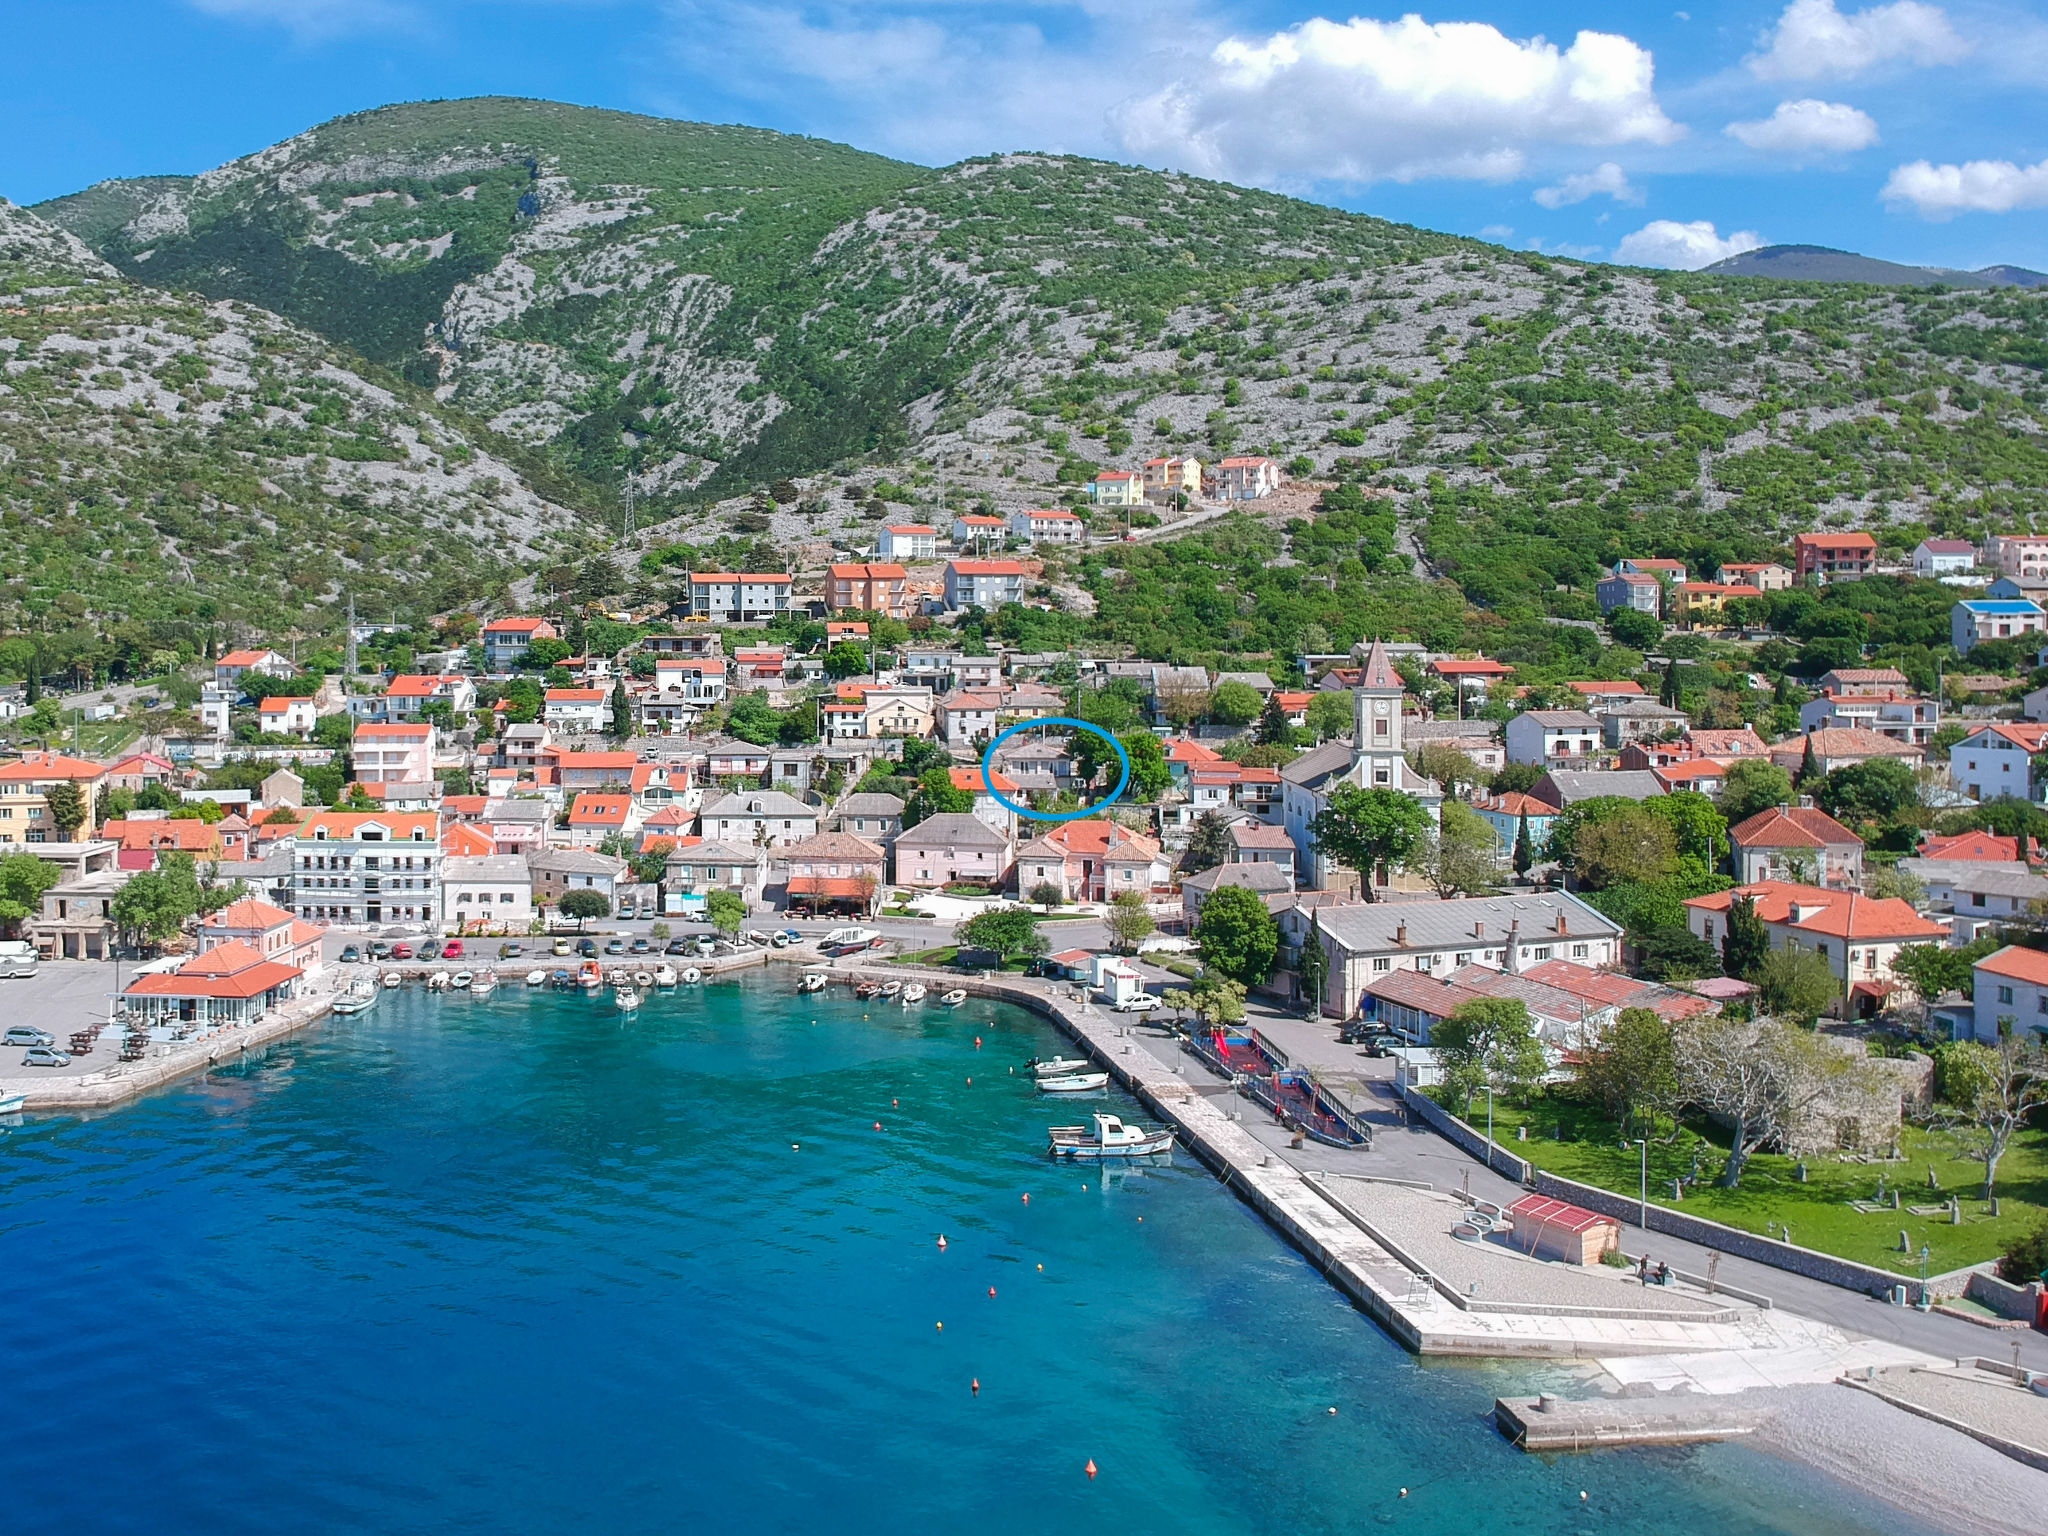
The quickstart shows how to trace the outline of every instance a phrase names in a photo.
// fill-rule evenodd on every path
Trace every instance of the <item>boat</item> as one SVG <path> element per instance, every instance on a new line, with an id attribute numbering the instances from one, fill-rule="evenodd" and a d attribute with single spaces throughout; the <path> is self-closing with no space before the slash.
<path id="1" fill-rule="evenodd" d="M 654 985 L 652 973 L 645 970 L 634 971 L 632 978 L 634 984 L 637 989 L 644 992 Z"/>
<path id="2" fill-rule="evenodd" d="M 1097 1072 L 1038 1078 L 1036 1085 L 1039 1091 L 1049 1093 L 1081 1093 L 1098 1091 L 1106 1087 L 1109 1081 L 1108 1072 Z"/>
<path id="3" fill-rule="evenodd" d="M 525 984 L 529 987 L 540 987 L 544 985 L 547 979 L 547 972 L 542 968 L 535 968 L 527 972 L 525 976 Z"/>
<path id="4" fill-rule="evenodd" d="M 577 969 L 576 980 L 579 986 L 588 991 L 599 990 L 604 983 L 600 966 L 594 961 L 586 961 Z"/>
<path id="5" fill-rule="evenodd" d="M 703 973 L 698 967 L 690 966 L 685 968 L 680 972 L 679 981 L 684 985 L 695 985 L 702 981 Z"/>
<path id="6" fill-rule="evenodd" d="M 331 1006 L 333 1012 L 340 1015 L 351 1015 L 365 1011 L 375 1004 L 378 989 L 375 983 L 367 979 L 361 979 L 352 983 L 341 996 L 337 997 Z"/>
<path id="7" fill-rule="evenodd" d="M 1091 1064 L 1087 1060 L 1056 1057 L 1042 1061 L 1035 1059 L 1028 1063 L 1037 1077 L 1046 1078 L 1069 1076 L 1089 1069 Z"/>
<path id="8" fill-rule="evenodd" d="M 615 1005 L 621 1012 L 633 1012 L 641 1006 L 641 997 L 638 991 L 630 987 L 622 987 L 615 994 Z"/>
<path id="9" fill-rule="evenodd" d="M 815 993 L 823 990 L 827 984 L 828 978 L 825 972 L 817 971 L 808 971 L 803 974 L 798 990 L 804 993 Z"/>
<path id="10" fill-rule="evenodd" d="M 901 995 L 902 1002 L 906 1005 L 922 1002 L 927 995 L 927 989 L 922 983 L 913 981 L 904 986 Z"/>
<path id="11" fill-rule="evenodd" d="M 555 990 L 565 991 L 574 989 L 576 985 L 576 979 L 572 972 L 567 969 L 555 969 L 550 976 L 550 983 Z"/>
<path id="12" fill-rule="evenodd" d="M 864 1000 L 871 999 L 879 994 L 882 989 L 880 983 L 872 980 L 861 980 L 855 984 L 854 990 L 856 998 Z"/>
<path id="13" fill-rule="evenodd" d="M 402 979 L 399 973 L 395 971 L 389 971 L 384 973 L 381 979 L 382 986 L 388 989 L 396 989 L 401 985 Z"/>
<path id="14" fill-rule="evenodd" d="M 450 984 L 450 977 L 448 972 L 436 970 L 428 974 L 426 978 L 426 986 L 430 992 L 439 992 L 447 990 Z"/>
<path id="15" fill-rule="evenodd" d="M 942 1005 L 949 1008 L 956 1008 L 963 1005 L 967 999 L 967 993 L 962 989 L 955 988 L 944 993 L 939 1000 Z"/>
<path id="16" fill-rule="evenodd" d="M 660 988 L 671 989 L 675 987 L 678 979 L 676 968 L 665 961 L 656 966 L 653 974 L 655 985 Z"/>
<path id="17" fill-rule="evenodd" d="M 901 980 L 892 978 L 881 985 L 880 994 L 883 998 L 893 1000 L 901 996 L 904 985 Z"/>
<path id="18" fill-rule="evenodd" d="M 472 973 L 466 970 L 459 970 L 453 974 L 449 984 L 456 990 L 470 991 L 474 981 L 474 977 Z"/>
<path id="19" fill-rule="evenodd" d="M 19 1113 L 24 1110 L 27 1096 L 25 1091 L 0 1093 L 0 1116 Z"/>
<path id="20" fill-rule="evenodd" d="M 1056 1157 L 1091 1160 L 1143 1156 L 1169 1149 L 1174 1142 L 1171 1129 L 1126 1125 L 1115 1114 L 1095 1113 L 1092 1126 L 1057 1126 L 1048 1128 L 1050 1154 Z"/>
<path id="21" fill-rule="evenodd" d="M 760 946 L 769 946 L 771 942 L 770 937 L 767 933 L 757 930 L 750 930 L 745 933 L 744 937 L 747 943 Z"/>
<path id="22" fill-rule="evenodd" d="M 471 987 L 472 995 L 480 997 L 491 995 L 499 982 L 494 970 L 486 969 L 474 976 Z"/>

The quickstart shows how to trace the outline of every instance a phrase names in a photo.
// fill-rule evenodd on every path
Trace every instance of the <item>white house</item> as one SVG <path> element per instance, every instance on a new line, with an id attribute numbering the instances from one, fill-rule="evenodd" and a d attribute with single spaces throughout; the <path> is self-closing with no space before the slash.
<path id="1" fill-rule="evenodd" d="M 955 518 L 951 528 L 954 543 L 963 548 L 1001 548 L 1007 541 L 1009 525 L 1002 517 L 984 514 L 965 514 Z"/>
<path id="2" fill-rule="evenodd" d="M 1588 757 L 1598 749 L 1603 735 L 1600 721 L 1587 712 L 1575 710 L 1528 710 L 1508 720 L 1504 733 L 1507 756 L 1511 763 L 1543 766 L 1556 762 Z"/>
<path id="3" fill-rule="evenodd" d="M 1011 516 L 1010 531 L 1014 537 L 1036 543 L 1062 543 L 1077 544 L 1085 542 L 1086 526 L 1076 514 L 1066 509 L 1036 509 L 1020 511 Z"/>
<path id="4" fill-rule="evenodd" d="M 2005 721 L 1980 724 L 1949 750 L 1951 784 L 1975 801 L 2009 798 L 2032 801 L 2040 798 L 2036 791 L 2033 757 L 2044 750 L 2044 739 L 2048 739 L 2048 724 Z"/>
<path id="5" fill-rule="evenodd" d="M 310 738 L 318 717 L 316 702 L 310 697 L 275 697 L 262 699 L 259 709 L 259 729 L 265 733 L 293 735 L 303 739 Z"/>
<path id="6" fill-rule="evenodd" d="M 1011 560 L 955 560 L 947 562 L 944 575 L 944 602 L 950 612 L 971 606 L 993 611 L 1009 603 L 1020 602 L 1024 593 L 1025 569 L 1019 562 Z"/>
<path id="7" fill-rule="evenodd" d="M 1976 548 L 1966 540 L 1924 539 L 1913 551 L 1911 558 L 1913 571 L 1919 577 L 1937 577 L 1968 572 L 1976 565 Z"/>
<path id="8" fill-rule="evenodd" d="M 884 525 L 878 538 L 877 553 L 885 559 L 900 561 L 927 561 L 935 558 L 938 535 L 936 527 L 917 524 Z"/>
<path id="9" fill-rule="evenodd" d="M 1951 643 L 1958 652 L 1966 654 L 1977 644 L 1987 640 L 2013 638 L 2039 633 L 2048 627 L 2048 614 L 2035 602 L 2025 599 L 1976 599 L 1959 601 L 1951 610 Z"/>
<path id="10" fill-rule="evenodd" d="M 238 649 L 224 654 L 214 664 L 215 682 L 221 685 L 240 684 L 246 676 L 281 678 L 293 676 L 297 669 L 289 659 L 273 649 Z"/>
<path id="11" fill-rule="evenodd" d="M 299 825 L 291 855 L 290 902 L 299 917 L 345 923 L 434 922 L 438 919 L 439 873 L 443 857 L 438 816 L 432 813 L 320 811 Z"/>
<path id="12" fill-rule="evenodd" d="M 1989 1044 L 2001 1038 L 2001 1020 L 2016 1034 L 2048 1032 L 2048 952 L 2017 946 L 2009 946 L 1977 961 L 1973 969 L 1974 1039 Z"/>
<path id="13" fill-rule="evenodd" d="M 348 711 L 358 719 L 372 721 L 416 719 L 427 705 L 436 701 L 445 702 L 455 714 L 464 714 L 476 708 L 476 689 L 473 680 L 461 674 L 415 674 L 395 676 L 382 694 L 352 696 L 348 701 Z"/>
<path id="14" fill-rule="evenodd" d="M 608 694 L 603 688 L 547 688 L 544 697 L 544 720 L 551 730 L 567 733 L 587 733 L 603 730 L 606 721 Z"/>
<path id="15" fill-rule="evenodd" d="M 442 922 L 453 933 L 475 926 L 504 928 L 524 933 L 534 920 L 532 873 L 527 859 L 514 854 L 445 857 L 442 866 Z"/>
<path id="16" fill-rule="evenodd" d="M 818 810 L 778 790 L 727 793 L 704 807 L 700 819 L 700 833 L 708 839 L 743 846 L 778 847 L 805 840 L 818 834 Z"/>
<path id="17" fill-rule="evenodd" d="M 493 620 L 482 627 L 481 642 L 487 667 L 494 672 L 508 671 L 516 665 L 537 640 L 560 638 L 552 624 L 540 617 L 515 616 Z"/>
<path id="18" fill-rule="evenodd" d="M 429 722 L 358 723 L 352 737 L 352 754 L 356 780 L 365 784 L 426 786 L 434 782 L 435 727 Z"/>
<path id="19" fill-rule="evenodd" d="M 784 573 L 691 572 L 689 576 L 689 612 L 692 617 L 735 623 L 768 619 L 789 609 L 792 577 Z"/>
<path id="20" fill-rule="evenodd" d="M 1226 457 L 1218 464 L 1217 483 L 1221 499 L 1232 501 L 1258 499 L 1271 495 L 1279 489 L 1282 479 L 1281 467 L 1274 459 L 1261 456 Z"/>

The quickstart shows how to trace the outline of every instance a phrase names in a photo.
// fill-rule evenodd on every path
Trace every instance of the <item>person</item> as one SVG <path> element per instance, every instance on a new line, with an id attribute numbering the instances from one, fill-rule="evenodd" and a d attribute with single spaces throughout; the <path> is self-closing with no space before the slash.
<path id="1" fill-rule="evenodd" d="M 1638 1258 L 1638 1275 L 1639 1283 L 1647 1285 L 1650 1259 L 1646 1252 Z"/>
<path id="2" fill-rule="evenodd" d="M 1671 1273 L 1667 1262 L 1660 1261 L 1657 1268 L 1656 1277 L 1656 1283 L 1660 1286 L 1669 1286 L 1671 1282 Z"/>

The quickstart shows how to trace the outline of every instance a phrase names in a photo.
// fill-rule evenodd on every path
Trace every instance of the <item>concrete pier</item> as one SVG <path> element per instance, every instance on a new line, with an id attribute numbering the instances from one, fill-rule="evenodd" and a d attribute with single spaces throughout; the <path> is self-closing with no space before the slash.
<path id="1" fill-rule="evenodd" d="M 1754 1409 L 1731 1409 L 1708 1400 L 1679 1401 L 1614 1398 L 1564 1400 L 1545 1396 L 1536 1398 L 1496 1398 L 1494 1413 L 1498 1430 L 1523 1450 L 1532 1452 L 1585 1450 L 1611 1447 L 1690 1443 L 1724 1440 L 1754 1433 L 1768 1419 L 1768 1412 Z"/>

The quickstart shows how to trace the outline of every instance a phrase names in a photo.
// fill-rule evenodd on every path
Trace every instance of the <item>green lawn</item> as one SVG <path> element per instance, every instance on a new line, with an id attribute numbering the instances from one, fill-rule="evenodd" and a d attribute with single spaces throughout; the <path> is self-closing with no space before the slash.
<path id="1" fill-rule="evenodd" d="M 1798 1182 L 1793 1158 L 1761 1153 L 1751 1159 L 1735 1191 L 1711 1186 L 1726 1157 L 1727 1134 L 1709 1123 L 1689 1123 L 1675 1141 L 1653 1142 L 1649 1150 L 1650 1197 L 1655 1204 L 1670 1205 L 1671 1181 L 1691 1174 L 1698 1147 L 1700 1177 L 1674 1209 L 1760 1234 L 1785 1236 L 1771 1224 L 1788 1225 L 1793 1243 L 1917 1277 L 1921 1244 L 1930 1248 L 1929 1274 L 1995 1259 L 2048 1212 L 2048 1131 L 2032 1130 L 2017 1138 L 2000 1163 L 1998 1186 L 2002 1214 L 1994 1219 L 1982 1197 L 1983 1165 L 1960 1156 L 1961 1146 L 1954 1135 L 1907 1125 L 1900 1139 L 1903 1162 L 1863 1164 L 1825 1155 L 1809 1161 L 1807 1183 Z M 1494 1110 L 1495 1137 L 1503 1146 L 1549 1172 L 1633 1197 L 1640 1188 L 1640 1154 L 1633 1144 L 1623 1149 L 1615 1124 L 1597 1111 L 1567 1096 L 1543 1095 L 1525 1110 L 1497 1098 Z M 1902 1209 L 1860 1214 L 1849 1201 L 1875 1198 L 1880 1174 L 1902 1194 Z M 1904 1206 L 1945 1204 L 1951 1192 L 1961 1197 L 1962 1225 L 1939 1216 L 1917 1216 Z M 1487 1124 L 1483 1094 L 1473 1104 L 1468 1119 L 1483 1135 Z M 1909 1235 L 1911 1256 L 1897 1251 L 1901 1229 Z M 1528 1128 L 1528 1141 L 1516 1141 L 1517 1127 Z M 1927 1184 L 1931 1165 L 1937 1188 Z"/>

